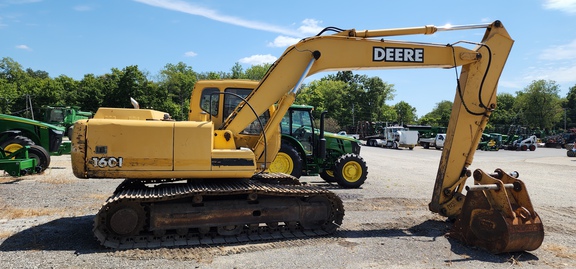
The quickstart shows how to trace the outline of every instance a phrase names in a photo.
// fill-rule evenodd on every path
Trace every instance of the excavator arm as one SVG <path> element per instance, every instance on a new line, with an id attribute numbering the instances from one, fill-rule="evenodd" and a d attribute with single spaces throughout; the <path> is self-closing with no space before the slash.
<path id="1" fill-rule="evenodd" d="M 283 55 L 275 62 L 257 87 L 246 99 L 255 106 L 256 113 L 260 115 L 271 105 L 278 101 L 278 107 L 264 130 L 271 135 L 293 101 L 304 77 L 323 71 L 406 68 L 461 68 L 445 143 L 434 187 L 430 210 L 458 220 L 451 235 L 469 244 L 481 246 L 495 253 L 510 251 L 531 250 L 539 247 L 543 239 L 543 229 L 540 219 L 534 211 L 522 182 L 498 169 L 495 174 L 487 174 L 480 170 L 474 172 L 475 184 L 487 183 L 491 189 L 476 187 L 468 190 L 469 197 L 463 194 L 466 181 L 473 173 L 467 169 L 472 163 L 475 152 L 491 113 L 496 109 L 496 96 L 498 81 L 514 42 L 499 20 L 490 24 L 444 28 L 430 26 L 387 30 L 341 31 L 333 35 L 311 37 L 303 40 L 287 49 Z M 393 41 L 383 38 L 390 36 L 422 34 L 432 34 L 440 30 L 463 30 L 484 27 L 486 31 L 480 43 L 462 42 L 446 45 Z M 237 134 L 255 119 L 254 113 L 241 103 L 221 127 Z M 261 167 L 267 167 L 278 151 L 268 152 L 267 163 L 263 157 L 266 153 L 264 149 L 265 141 L 261 138 L 253 148 Z M 458 43 L 467 43 L 476 46 L 472 49 L 462 48 Z M 483 204 L 485 208 L 476 208 L 476 204 Z"/>
<path id="2" fill-rule="evenodd" d="M 429 34 L 448 29 L 431 26 L 425 26 L 418 28 L 411 28 L 384 30 L 367 30 L 361 31 L 351 30 L 341 31 L 334 35 L 318 36 L 307 38 L 288 48 L 280 58 L 273 64 L 259 84 L 246 99 L 251 104 L 251 108 L 241 103 L 222 125 L 220 129 L 229 130 L 235 135 L 237 145 L 243 145 L 240 133 L 255 120 L 254 110 L 259 116 L 272 105 L 278 102 L 278 107 L 265 128 L 266 137 L 274 137 L 279 122 L 294 100 L 301 83 L 305 77 L 323 71 L 413 68 L 452 68 L 457 66 L 486 65 L 492 56 L 488 56 L 482 61 L 483 54 L 489 54 L 486 44 L 475 49 L 468 49 L 460 46 L 384 40 L 383 37 L 396 35 Z M 498 58 L 503 58 L 500 65 L 487 70 L 476 70 L 473 75 L 481 76 L 487 71 L 491 72 L 485 76 L 492 78 L 493 85 L 483 85 L 483 87 L 494 89 L 483 92 L 494 93 L 496 84 L 512 42 L 505 30 L 499 23 L 497 27 L 492 24 L 458 27 L 452 28 L 456 30 L 475 28 L 497 28 L 502 34 L 496 36 L 499 43 L 492 53 L 498 53 Z M 264 150 L 266 144 L 262 137 L 256 145 L 246 145 L 254 150 L 260 168 L 265 169 L 274 158 L 277 150 Z M 478 91 L 479 84 L 468 86 L 464 84 L 463 89 L 470 88 L 470 91 Z M 485 99 L 489 100 L 489 93 Z"/>

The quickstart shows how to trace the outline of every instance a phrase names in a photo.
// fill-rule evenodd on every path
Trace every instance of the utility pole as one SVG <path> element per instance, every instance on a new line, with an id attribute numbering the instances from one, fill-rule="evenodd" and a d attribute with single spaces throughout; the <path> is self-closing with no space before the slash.
<path id="1" fill-rule="evenodd" d="M 564 108 L 564 132 L 566 132 L 566 118 L 567 108 Z"/>
<path id="2" fill-rule="evenodd" d="M 352 119 L 353 121 L 352 126 L 355 126 L 354 110 L 355 106 L 354 108 L 354 103 L 352 103 Z"/>

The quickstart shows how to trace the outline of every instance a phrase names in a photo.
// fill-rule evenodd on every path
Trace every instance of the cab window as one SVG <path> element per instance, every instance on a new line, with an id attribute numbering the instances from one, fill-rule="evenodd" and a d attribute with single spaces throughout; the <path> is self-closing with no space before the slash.
<path id="1" fill-rule="evenodd" d="M 218 115 L 220 95 L 216 93 L 220 91 L 216 88 L 206 88 L 202 90 L 201 99 L 201 109 L 206 112 L 214 116 Z"/>

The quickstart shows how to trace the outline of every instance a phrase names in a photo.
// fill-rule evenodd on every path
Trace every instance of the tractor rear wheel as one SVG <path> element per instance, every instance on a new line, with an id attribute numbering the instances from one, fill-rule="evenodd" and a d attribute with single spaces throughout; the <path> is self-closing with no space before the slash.
<path id="1" fill-rule="evenodd" d="M 26 146 L 34 145 L 35 143 L 30 139 L 24 136 L 14 136 L 0 142 L 0 147 L 5 153 L 9 154 L 14 152 Z"/>
<path id="2" fill-rule="evenodd" d="M 282 143 L 280 150 L 270 166 L 269 171 L 275 173 L 283 173 L 291 175 L 299 179 L 302 175 L 302 168 L 303 164 L 302 159 L 296 150 L 292 145 L 286 143 Z"/>
<path id="3" fill-rule="evenodd" d="M 351 153 L 339 157 L 335 164 L 334 176 L 337 182 L 341 187 L 348 188 L 359 188 L 365 181 L 367 177 L 368 172 L 366 163 L 363 158 L 358 155 Z"/>

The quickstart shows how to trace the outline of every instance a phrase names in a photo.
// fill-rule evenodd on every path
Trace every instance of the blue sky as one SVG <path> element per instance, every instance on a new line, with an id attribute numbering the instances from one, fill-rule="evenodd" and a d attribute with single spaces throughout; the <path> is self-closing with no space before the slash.
<path id="1" fill-rule="evenodd" d="M 100 75 L 110 72 L 110 69 L 136 65 L 153 79 L 166 64 L 184 62 L 198 72 L 215 71 L 229 71 L 236 61 L 248 69 L 251 65 L 274 61 L 287 47 L 301 38 L 314 35 L 325 27 L 332 26 L 347 29 L 377 29 L 434 25 L 438 26 L 476 24 L 499 20 L 503 22 L 515 43 L 500 81 L 499 92 L 515 93 L 538 79 L 555 80 L 560 86 L 560 96 L 565 97 L 569 87 L 576 86 L 576 0 L 535 0 L 513 1 L 494 0 L 476 1 L 315 1 L 290 1 L 172 0 L 0 0 L 0 57 L 10 57 L 26 68 L 46 71 L 53 77 L 64 75 L 80 80 L 86 74 Z M 455 75 L 453 70 L 428 69 L 361 72 L 369 76 L 378 76 L 384 81 L 394 85 L 396 96 L 389 104 L 405 101 L 417 108 L 417 114 L 421 116 L 431 111 L 435 104 L 443 100 L 453 100 L 455 91 Z M 397 39 L 447 44 L 461 40 L 480 41 L 484 30 L 442 32 L 429 36 L 401 37 Z M 327 74 L 322 73 L 311 78 L 317 79 Z"/>

